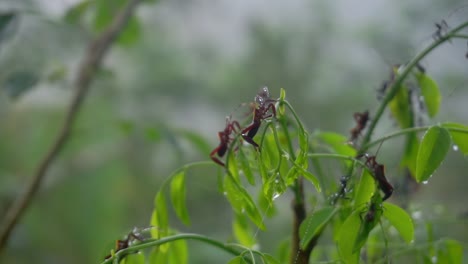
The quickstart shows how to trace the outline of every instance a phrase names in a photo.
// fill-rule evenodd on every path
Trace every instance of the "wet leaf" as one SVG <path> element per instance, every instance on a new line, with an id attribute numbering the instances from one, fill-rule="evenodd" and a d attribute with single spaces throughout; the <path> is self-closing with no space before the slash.
<path id="1" fill-rule="evenodd" d="M 186 204 L 186 193 L 185 174 L 185 170 L 183 170 L 174 175 L 170 184 L 171 196 L 172 204 L 175 211 L 180 220 L 186 225 L 190 225 L 190 220 Z"/>
<path id="2" fill-rule="evenodd" d="M 401 128 L 407 128 L 413 126 L 413 119 L 412 115 L 411 106 L 409 105 L 409 101 L 408 90 L 406 86 L 402 85 L 397 93 L 389 103 L 389 107 L 392 115 L 398 123 Z"/>
<path id="3" fill-rule="evenodd" d="M 465 156 L 468 155 L 468 131 L 468 126 L 462 124 L 454 123 L 445 123 L 441 125 L 443 126 L 441 127 L 449 128 L 462 129 L 467 131 L 467 132 L 461 132 L 450 130 L 449 131 L 450 134 L 452 138 L 454 144 L 453 149 L 458 150 L 464 154 Z"/>
<path id="4" fill-rule="evenodd" d="M 325 207 L 312 213 L 301 223 L 299 231 L 300 241 L 300 248 L 305 249 L 312 239 L 322 231 L 332 218 L 333 216 L 338 210 L 333 207 Z"/>
<path id="5" fill-rule="evenodd" d="M 438 113 L 441 103 L 441 96 L 439 88 L 436 82 L 429 76 L 423 73 L 416 73 L 416 78 L 420 87 L 422 95 L 424 98 L 424 102 L 425 102 L 428 114 L 430 117 L 434 117 Z"/>
<path id="6" fill-rule="evenodd" d="M 390 203 L 384 202 L 384 206 L 383 215 L 390 223 L 399 233 L 402 238 L 408 243 L 412 242 L 414 238 L 414 225 L 412 220 L 408 213 L 404 210 L 396 205 Z"/>
<path id="7" fill-rule="evenodd" d="M 338 238 L 337 242 L 340 255 L 343 261 L 348 264 L 355 264 L 359 263 L 359 252 L 354 250 L 355 248 L 355 242 L 357 238 L 361 223 L 361 220 L 359 214 L 361 213 L 358 211 L 354 211 L 345 221 L 341 226 L 339 230 Z"/>
<path id="8" fill-rule="evenodd" d="M 363 172 L 359 183 L 355 194 L 354 203 L 356 208 L 361 206 L 369 202 L 371 198 L 375 191 L 375 182 L 373 178 L 369 173 L 367 170 L 363 169 Z"/>
<path id="9" fill-rule="evenodd" d="M 418 151 L 418 154 L 416 168 L 416 180 L 420 182 L 428 180 L 437 168 L 438 168 L 445 157 L 450 147 L 451 141 L 450 135 L 447 129 L 443 128 L 439 126 L 434 126 L 427 130 L 427 131 L 424 135 Z"/>
<path id="10" fill-rule="evenodd" d="M 443 242 L 439 247 L 437 254 L 437 262 L 440 263 L 462 263 L 463 257 L 463 247 L 461 243 L 457 241 L 449 239 Z"/>

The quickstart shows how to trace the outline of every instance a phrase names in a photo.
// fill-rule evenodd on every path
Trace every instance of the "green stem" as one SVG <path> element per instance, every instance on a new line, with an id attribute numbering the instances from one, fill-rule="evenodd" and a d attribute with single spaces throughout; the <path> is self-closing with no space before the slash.
<path id="1" fill-rule="evenodd" d="M 453 33 L 452 38 L 455 38 L 468 39 L 468 35 L 460 34 L 454 34 Z"/>
<path id="2" fill-rule="evenodd" d="M 410 61 L 406 66 L 402 73 L 398 75 L 395 81 L 385 96 L 376 113 L 366 132 L 361 146 L 366 146 L 369 142 L 373 132 L 385 109 L 388 104 L 393 98 L 402 86 L 403 81 L 405 80 L 407 76 L 416 65 L 420 61 L 428 54 L 437 47 L 451 38 L 455 36 L 457 32 L 468 26 L 468 22 L 465 22 L 455 28 L 447 33 L 447 34 L 436 40 L 430 45 Z M 365 149 L 361 147 L 357 154 L 362 153 Z"/>
<path id="3" fill-rule="evenodd" d="M 205 243 L 223 250 L 235 256 L 239 256 L 243 253 L 223 243 L 208 237 L 197 234 L 185 233 L 187 234 L 179 234 L 158 239 L 150 239 L 146 240 L 141 243 L 137 244 L 121 250 L 116 253 L 111 257 L 102 262 L 102 264 L 111 263 L 115 258 L 120 259 L 124 256 L 132 252 L 133 252 L 151 247 L 155 247 L 167 243 L 179 240 L 196 240 Z M 249 263 L 252 263 L 252 261 L 248 259 L 243 259 Z"/>
<path id="4" fill-rule="evenodd" d="M 426 126 L 422 127 L 414 127 L 405 129 L 395 132 L 391 133 L 380 138 L 374 141 L 370 142 L 362 147 L 363 150 L 367 150 L 372 147 L 380 143 L 389 139 L 403 135 L 414 132 L 419 132 L 424 131 L 430 128 L 432 126 Z M 443 127 L 446 129 L 452 132 L 457 132 L 464 133 L 468 134 L 468 130 L 466 129 L 459 128 Z"/>

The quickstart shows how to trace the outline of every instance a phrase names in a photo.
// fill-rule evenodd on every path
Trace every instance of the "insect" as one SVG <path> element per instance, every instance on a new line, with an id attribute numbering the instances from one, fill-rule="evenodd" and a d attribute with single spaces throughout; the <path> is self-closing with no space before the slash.
<path id="1" fill-rule="evenodd" d="M 376 211 L 381 208 L 377 208 L 377 206 L 378 204 L 374 202 L 371 202 L 369 206 L 368 210 L 364 217 L 364 220 L 367 222 L 373 222 L 375 218 L 376 214 Z"/>
<path id="2" fill-rule="evenodd" d="M 105 259 L 106 260 L 110 258 L 115 254 L 120 251 L 129 247 L 131 243 L 137 240 L 139 241 L 143 241 L 144 239 L 140 234 L 136 232 L 136 228 L 128 234 L 123 240 L 116 240 L 116 243 L 114 252 L 106 256 Z"/>
<path id="3" fill-rule="evenodd" d="M 258 150 L 259 145 L 252 139 L 257 133 L 262 121 L 267 118 L 276 117 L 276 109 L 274 103 L 276 100 L 270 98 L 269 89 L 265 86 L 266 87 L 261 88 L 255 97 L 256 106 L 253 111 L 253 118 L 251 123 L 247 127 L 242 130 L 242 136 L 246 141 L 252 145 Z"/>
<path id="4" fill-rule="evenodd" d="M 346 195 L 349 191 L 348 187 L 347 187 L 349 179 L 350 178 L 349 175 L 342 175 L 340 179 L 340 188 L 338 192 L 332 195 L 331 199 L 331 203 L 332 205 L 336 204 L 336 203 L 339 198 L 348 199 L 348 197 L 346 197 Z"/>
<path id="5" fill-rule="evenodd" d="M 436 32 L 433 33 L 432 37 L 436 40 L 440 39 L 442 38 L 444 33 L 446 33 L 449 28 L 449 27 L 446 21 L 444 20 L 443 20 L 439 23 L 435 23 L 436 28 L 437 28 Z"/>
<path id="6" fill-rule="evenodd" d="M 358 138 L 360 134 L 364 129 L 366 125 L 369 120 L 369 113 L 366 109 L 366 111 L 361 113 L 358 112 L 354 113 L 354 115 L 353 116 L 356 122 L 356 126 L 350 130 L 351 136 L 351 137 L 350 141 L 354 142 Z"/>
<path id="7" fill-rule="evenodd" d="M 400 64 L 396 64 L 392 66 L 390 75 L 389 79 L 384 81 L 379 89 L 377 89 L 377 99 L 380 100 L 384 97 L 387 89 L 391 86 L 394 81 L 396 76 L 396 72 L 397 72 L 401 65 Z"/>
<path id="8" fill-rule="evenodd" d="M 380 189 L 384 194 L 384 197 L 381 199 L 384 201 L 390 197 L 392 195 L 393 191 L 393 187 L 387 180 L 385 174 L 385 170 L 384 165 L 378 163 L 375 156 L 370 156 L 367 154 L 365 154 L 366 158 L 366 165 L 372 170 L 374 178 L 377 182 Z"/>
<path id="9" fill-rule="evenodd" d="M 211 159 L 218 164 L 224 167 L 225 165 L 219 158 L 223 157 L 228 149 L 229 145 L 233 138 L 232 139 L 231 135 L 233 132 L 237 132 L 241 130 L 240 124 L 236 121 L 231 119 L 229 115 L 227 118 L 226 116 L 226 126 L 224 130 L 218 132 L 218 136 L 220 141 L 220 143 L 210 154 Z"/>

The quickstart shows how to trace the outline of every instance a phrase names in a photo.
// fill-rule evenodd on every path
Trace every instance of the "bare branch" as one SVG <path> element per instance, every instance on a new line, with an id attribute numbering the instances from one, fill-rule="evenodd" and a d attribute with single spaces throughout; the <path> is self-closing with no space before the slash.
<path id="1" fill-rule="evenodd" d="M 0 229 L 0 251 L 4 248 L 12 231 L 31 202 L 49 168 L 60 152 L 63 148 L 70 135 L 72 127 L 84 98 L 88 91 L 89 87 L 97 68 L 99 67 L 104 56 L 129 20 L 136 6 L 142 0 L 131 0 L 117 15 L 110 26 L 88 46 L 86 52 L 78 70 L 76 78 L 73 84 L 73 88 L 75 92 L 65 117 L 64 123 L 57 137 L 47 153 L 38 166 L 24 192 L 19 195 L 7 212 Z"/>

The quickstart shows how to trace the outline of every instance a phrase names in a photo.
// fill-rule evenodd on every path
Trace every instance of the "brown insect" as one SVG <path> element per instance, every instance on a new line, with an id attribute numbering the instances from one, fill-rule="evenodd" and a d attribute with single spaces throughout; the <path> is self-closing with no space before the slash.
<path id="1" fill-rule="evenodd" d="M 274 103 L 276 100 L 270 98 L 268 87 L 265 86 L 258 92 L 255 98 L 256 107 L 254 108 L 253 117 L 252 123 L 242 130 L 242 136 L 246 141 L 252 145 L 258 150 L 259 145 L 252 139 L 257 133 L 262 121 L 266 119 L 271 117 L 276 116 L 276 109 Z"/>
<path id="2" fill-rule="evenodd" d="M 230 135 L 235 132 L 239 132 L 241 129 L 240 125 L 237 121 L 233 120 L 231 120 L 231 117 L 226 117 L 226 126 L 224 130 L 217 133 L 220 141 L 220 143 L 210 154 L 211 159 L 218 164 L 224 167 L 226 165 L 219 159 L 224 156 L 227 151 L 229 147 L 229 143 L 234 139 Z"/>
<path id="3" fill-rule="evenodd" d="M 369 119 L 369 113 L 366 109 L 366 111 L 361 113 L 358 112 L 354 113 L 354 115 L 353 116 L 356 122 L 356 126 L 350 130 L 351 136 L 350 141 L 353 142 L 357 140 L 361 133 L 365 128 Z"/>
<path id="4" fill-rule="evenodd" d="M 115 254 L 120 251 L 129 247 L 131 243 L 137 240 L 139 241 L 143 241 L 144 239 L 140 234 L 136 233 L 136 229 L 135 229 L 127 235 L 124 240 L 116 240 L 116 244 L 115 246 L 114 253 L 106 256 L 105 259 L 106 260 L 110 258 Z"/>
<path id="5" fill-rule="evenodd" d="M 384 165 L 378 163 L 375 156 L 370 156 L 366 154 L 366 164 L 373 173 L 374 174 L 372 174 L 375 180 L 376 180 L 380 190 L 384 193 L 384 197 L 381 199 L 384 201 L 390 197 L 392 195 L 393 191 L 393 187 L 387 180 L 385 174 L 385 169 Z"/>

